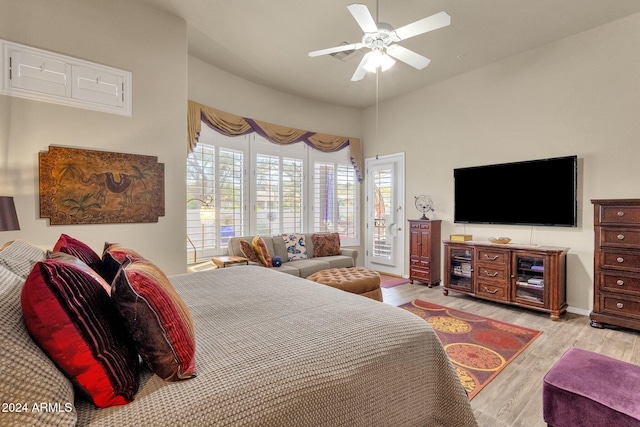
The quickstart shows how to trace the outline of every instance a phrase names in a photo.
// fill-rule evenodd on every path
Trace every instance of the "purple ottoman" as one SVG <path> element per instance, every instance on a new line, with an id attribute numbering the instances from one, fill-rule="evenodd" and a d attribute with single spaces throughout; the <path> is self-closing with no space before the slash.
<path id="1" fill-rule="evenodd" d="M 543 392 L 543 412 L 544 420 L 549 426 L 558 427 L 592 427 L 611 426 L 640 427 L 640 366 L 635 365 L 581 349 L 572 348 L 568 349 L 544 377 Z"/>

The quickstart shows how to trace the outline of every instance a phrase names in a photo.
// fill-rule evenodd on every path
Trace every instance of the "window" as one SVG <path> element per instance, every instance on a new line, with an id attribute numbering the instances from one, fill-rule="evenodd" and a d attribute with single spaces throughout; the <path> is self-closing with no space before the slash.
<path id="1" fill-rule="evenodd" d="M 285 232 L 340 232 L 342 245 L 359 245 L 358 219 L 356 210 L 359 186 L 347 150 L 331 153 L 324 153 L 299 143 L 284 146 L 273 144 L 256 134 L 238 137 L 227 137 L 203 125 L 199 142 L 187 160 L 187 199 L 193 199 L 187 205 L 187 224 L 189 260 L 193 260 L 194 246 L 200 261 L 214 255 L 226 253 L 227 242 L 231 236 L 254 235 L 276 235 Z M 200 208 L 210 195 L 216 217 L 213 221 L 201 221 Z M 251 178 L 246 180 L 248 170 Z"/>

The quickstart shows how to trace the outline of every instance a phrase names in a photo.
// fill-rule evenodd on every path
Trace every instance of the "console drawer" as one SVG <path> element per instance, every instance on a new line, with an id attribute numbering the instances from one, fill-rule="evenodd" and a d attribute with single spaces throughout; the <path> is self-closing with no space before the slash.
<path id="1" fill-rule="evenodd" d="M 506 301 L 509 299 L 508 290 L 508 286 L 492 282 L 481 280 L 479 280 L 477 285 L 476 294 L 479 297 L 499 301 Z"/>
<path id="2" fill-rule="evenodd" d="M 506 265 L 501 266 L 499 265 L 486 265 L 480 264 L 476 269 L 476 277 L 480 280 L 497 284 L 506 284 L 509 282 L 509 278 L 508 269 Z"/>
<path id="3" fill-rule="evenodd" d="M 482 263 L 489 264 L 487 263 L 507 265 L 509 261 L 509 252 L 505 251 L 481 248 L 477 250 L 477 262 Z"/>

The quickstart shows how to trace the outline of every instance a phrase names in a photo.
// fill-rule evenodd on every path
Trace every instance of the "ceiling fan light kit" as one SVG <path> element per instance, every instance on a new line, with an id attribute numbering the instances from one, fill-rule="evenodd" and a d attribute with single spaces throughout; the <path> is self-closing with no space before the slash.
<path id="1" fill-rule="evenodd" d="M 361 80 L 367 72 L 377 72 L 378 67 L 384 72 L 395 64 L 397 59 L 419 70 L 423 69 L 430 63 L 430 59 L 394 43 L 431 31 L 450 25 L 451 19 L 447 13 L 441 12 L 414 22 L 395 30 L 389 24 L 375 21 L 365 4 L 354 3 L 346 6 L 362 30 L 363 35 L 360 43 L 346 44 L 334 47 L 310 52 L 308 56 L 313 57 L 340 52 L 364 48 L 371 49 L 364 56 L 350 80 L 355 81 Z"/>

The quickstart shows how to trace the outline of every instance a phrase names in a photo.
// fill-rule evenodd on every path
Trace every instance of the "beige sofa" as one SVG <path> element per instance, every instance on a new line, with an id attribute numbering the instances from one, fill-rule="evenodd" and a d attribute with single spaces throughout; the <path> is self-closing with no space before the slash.
<path id="1" fill-rule="evenodd" d="M 271 256 L 280 256 L 283 264 L 279 267 L 272 267 L 273 270 L 304 278 L 316 272 L 330 268 L 346 268 L 355 266 L 358 254 L 356 249 L 341 248 L 342 255 L 319 257 L 315 257 L 312 239 L 312 233 L 305 233 L 305 243 L 308 254 L 308 259 L 289 261 L 284 239 L 279 235 L 271 237 L 266 236 L 262 236 L 265 243 Z M 244 236 L 242 237 L 231 237 L 228 243 L 228 255 L 243 256 L 239 242 L 242 238 L 251 244 L 254 236 Z"/>

